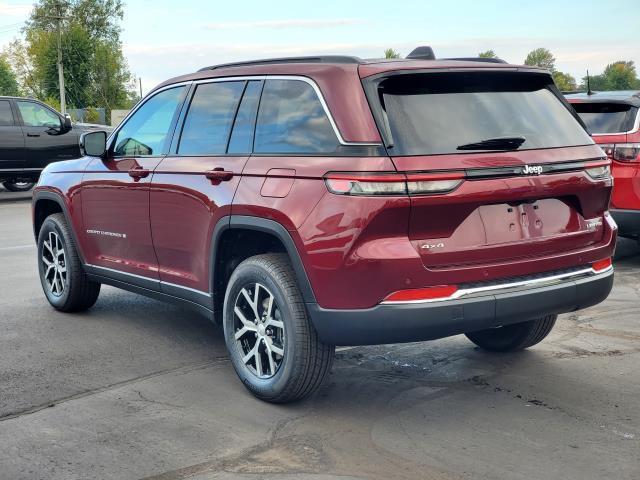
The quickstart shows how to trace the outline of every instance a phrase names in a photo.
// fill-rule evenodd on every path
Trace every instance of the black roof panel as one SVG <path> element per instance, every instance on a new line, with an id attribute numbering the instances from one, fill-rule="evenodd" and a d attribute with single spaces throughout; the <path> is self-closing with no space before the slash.
<path id="1" fill-rule="evenodd" d="M 278 64 L 299 63 L 312 63 L 343 64 L 359 64 L 364 63 L 360 58 L 353 56 L 328 55 L 326 56 L 315 56 L 293 57 L 289 57 L 266 59 L 230 63 L 210 66 L 202 68 L 197 71 L 203 71 L 223 68 L 256 65 Z"/>
<path id="2" fill-rule="evenodd" d="M 635 106 L 640 106 L 640 91 L 634 90 L 622 90 L 618 91 L 595 91 L 590 94 L 586 92 L 567 94 L 564 96 L 569 100 L 573 100 L 571 99 L 579 100 L 583 102 L 604 102 L 627 103 L 631 104 Z"/>

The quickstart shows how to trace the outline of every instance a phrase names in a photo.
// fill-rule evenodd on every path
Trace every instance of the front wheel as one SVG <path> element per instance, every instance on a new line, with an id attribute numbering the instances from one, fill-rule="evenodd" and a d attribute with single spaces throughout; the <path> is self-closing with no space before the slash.
<path id="1" fill-rule="evenodd" d="M 86 310 L 95 304 L 100 291 L 100 284 L 89 280 L 85 273 L 78 254 L 72 233 L 62 213 L 57 213 L 51 215 L 44 220 L 38 236 L 38 264 L 41 284 L 44 292 L 50 304 L 58 310 L 65 312 L 77 312 Z"/>
<path id="2" fill-rule="evenodd" d="M 556 322 L 557 315 L 549 315 L 538 319 L 474 332 L 466 333 L 467 338 L 480 347 L 486 350 L 498 352 L 508 352 L 522 350 L 532 346 L 540 342 L 549 334 Z"/>
<path id="3" fill-rule="evenodd" d="M 12 192 L 25 192 L 31 190 L 34 186 L 36 182 L 26 181 L 6 181 L 2 183 L 2 184 L 5 189 Z"/>
<path id="4" fill-rule="evenodd" d="M 335 347 L 321 342 L 307 314 L 304 302 L 297 285 L 295 274 L 286 255 L 282 254 L 265 254 L 252 257 L 242 262 L 234 271 L 227 286 L 223 311 L 223 323 L 226 343 L 234 368 L 246 388 L 260 399 L 275 403 L 285 403 L 301 399 L 310 395 L 321 385 L 333 362 Z"/>

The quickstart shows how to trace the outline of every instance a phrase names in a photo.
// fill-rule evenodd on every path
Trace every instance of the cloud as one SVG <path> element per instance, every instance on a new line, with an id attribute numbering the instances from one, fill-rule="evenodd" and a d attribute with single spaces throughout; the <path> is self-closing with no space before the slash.
<path id="1" fill-rule="evenodd" d="M 352 25 L 363 22 L 361 20 L 353 19 L 343 18 L 341 19 L 292 19 L 236 22 L 230 22 L 210 23 L 205 25 L 204 28 L 210 30 L 226 30 L 264 28 L 276 29 L 309 28 L 321 28 Z"/>
<path id="2" fill-rule="evenodd" d="M 15 17 L 26 17 L 32 9 L 32 5 L 18 4 L 11 4 L 0 0 L 0 18 L 4 16 Z"/>

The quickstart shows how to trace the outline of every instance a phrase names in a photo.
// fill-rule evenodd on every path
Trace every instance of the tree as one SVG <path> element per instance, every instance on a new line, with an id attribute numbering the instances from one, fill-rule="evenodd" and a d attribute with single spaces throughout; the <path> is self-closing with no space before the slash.
<path id="1" fill-rule="evenodd" d="M 400 53 L 391 48 L 389 48 L 385 50 L 384 54 L 384 58 L 389 59 L 397 59 L 401 57 Z"/>
<path id="2" fill-rule="evenodd" d="M 94 55 L 95 67 L 93 73 L 92 91 L 91 93 L 94 100 L 94 104 L 105 106 L 109 111 L 113 108 L 131 108 L 138 99 L 137 91 L 135 87 L 135 80 L 127 69 L 126 62 L 122 53 L 121 49 L 115 50 L 111 48 L 109 44 L 103 43 L 98 43 L 95 48 Z"/>
<path id="3" fill-rule="evenodd" d="M 558 71 L 554 71 L 552 74 L 553 79 L 558 89 L 562 91 L 573 91 L 577 89 L 576 81 L 574 77 L 569 74 Z"/>
<path id="4" fill-rule="evenodd" d="M 591 89 L 600 91 L 615 90 L 625 90 L 640 89 L 640 80 L 637 75 L 635 65 L 633 61 L 622 61 L 622 60 L 607 65 L 602 74 L 589 76 L 589 84 Z M 587 77 L 583 77 L 580 89 L 587 89 Z"/>
<path id="5" fill-rule="evenodd" d="M 591 90 L 602 91 L 608 91 L 606 77 L 602 74 L 599 75 L 590 75 L 588 78 L 588 82 L 586 76 L 582 78 L 582 81 L 579 87 L 580 90 L 587 90 L 589 87 Z"/>
<path id="6" fill-rule="evenodd" d="M 537 48 L 529 53 L 526 58 L 524 62 L 525 65 L 535 66 L 543 68 L 548 70 L 553 73 L 555 70 L 555 58 L 549 50 L 545 48 Z"/>
<path id="7" fill-rule="evenodd" d="M 13 71 L 8 61 L 3 57 L 5 56 L 0 56 L 0 95 L 14 96 L 18 96 L 20 93 L 16 76 Z"/>
<path id="8" fill-rule="evenodd" d="M 26 42 L 18 40 L 14 40 L 3 50 L 3 55 L 11 67 L 15 75 L 22 93 L 28 96 L 39 98 L 45 98 L 44 92 L 41 87 L 41 81 L 35 74 L 31 60 L 27 51 L 27 46 Z"/>
<path id="9" fill-rule="evenodd" d="M 634 61 L 618 61 L 608 65 L 607 66 L 602 74 L 605 78 L 606 84 L 608 90 L 619 90 L 636 89 L 640 88 L 640 81 L 637 76 Z"/>
<path id="10" fill-rule="evenodd" d="M 120 33 L 121 29 L 119 23 L 124 16 L 123 0 L 72 0 L 68 1 L 54 0 L 39 0 L 34 6 L 26 27 L 27 31 L 37 30 L 56 31 L 58 12 L 63 18 L 63 27 L 74 22 L 80 24 L 91 38 L 97 38 L 116 43 L 120 43 Z"/>
<path id="11" fill-rule="evenodd" d="M 77 24 L 70 24 L 62 35 L 63 62 L 65 81 L 65 90 L 68 106 L 74 108 L 83 108 L 89 106 L 93 101 L 91 94 L 91 80 L 93 65 L 93 47 L 92 40 L 81 26 Z M 28 52 L 34 66 L 34 70 L 41 81 L 41 89 L 45 97 L 59 98 L 59 92 L 57 62 L 57 33 L 39 30 L 35 30 L 29 33 Z"/>
<path id="12" fill-rule="evenodd" d="M 16 61 L 28 66 L 20 72 L 22 81 L 38 98 L 59 101 L 59 92 L 57 66 L 58 16 L 62 17 L 61 24 L 62 62 L 64 67 L 65 89 L 68 105 L 75 108 L 104 107 L 109 111 L 115 108 L 129 108 L 134 92 L 133 80 L 122 52 L 120 37 L 120 22 L 123 17 L 123 0 L 38 0 L 25 27 L 25 41 L 23 45 L 16 45 L 14 49 Z"/>
<path id="13" fill-rule="evenodd" d="M 560 71 L 556 69 L 555 64 L 556 59 L 551 52 L 545 48 L 538 48 L 528 53 L 524 63 L 525 65 L 536 66 L 548 70 L 552 75 L 554 81 L 559 90 L 564 91 L 571 91 L 577 89 L 575 78 L 569 74 Z"/>
<path id="14" fill-rule="evenodd" d="M 498 58 L 498 57 L 495 52 L 491 49 L 486 51 L 478 53 L 478 57 L 483 58 Z"/>

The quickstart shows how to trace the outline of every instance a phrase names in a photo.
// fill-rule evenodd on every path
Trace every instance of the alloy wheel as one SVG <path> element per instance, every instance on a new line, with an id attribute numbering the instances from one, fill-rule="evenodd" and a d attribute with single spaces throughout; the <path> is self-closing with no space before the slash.
<path id="1" fill-rule="evenodd" d="M 242 356 L 242 362 L 253 374 L 262 379 L 267 379 L 274 376 L 282 364 L 284 358 L 285 338 L 285 330 L 280 309 L 273 294 L 263 285 L 259 283 L 253 283 L 242 288 L 235 301 L 234 310 L 234 337 L 238 348 Z"/>
<path id="2" fill-rule="evenodd" d="M 41 259 L 43 266 L 43 276 L 51 294 L 58 297 L 62 295 L 66 288 L 67 280 L 66 258 L 63 244 L 60 238 L 56 232 L 50 231 L 48 235 L 48 239 L 43 242 L 42 254 Z"/>

